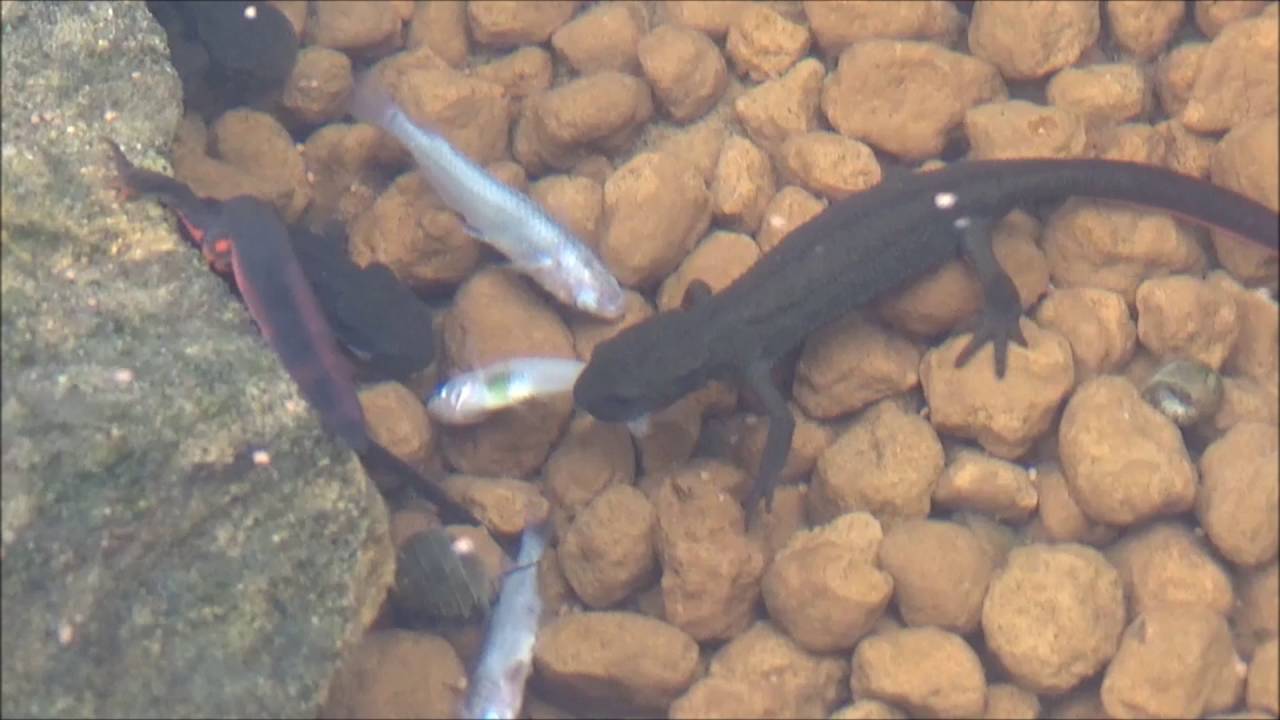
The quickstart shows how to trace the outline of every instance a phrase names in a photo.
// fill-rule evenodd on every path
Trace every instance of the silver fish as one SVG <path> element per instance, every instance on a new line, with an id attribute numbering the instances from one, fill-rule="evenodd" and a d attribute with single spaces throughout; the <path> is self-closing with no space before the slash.
<path id="1" fill-rule="evenodd" d="M 435 132 L 416 125 L 369 74 L 358 82 L 352 102 L 352 114 L 361 121 L 372 123 L 390 133 L 409 149 L 429 183 L 449 207 L 463 216 L 471 233 L 509 258 L 515 269 L 527 275 L 563 303 L 600 317 L 617 320 L 625 310 L 625 297 L 620 285 L 591 249 L 567 229 L 550 217 L 535 201 L 498 180 Z"/>
<path id="2" fill-rule="evenodd" d="M 436 419 L 447 424 L 469 424 L 479 422 L 490 412 L 517 404 L 531 398 L 569 392 L 585 364 L 581 361 L 562 358 L 529 357 L 504 360 L 454 377 L 442 385 L 427 403 L 428 412 Z"/>
<path id="3" fill-rule="evenodd" d="M 504 578 L 477 666 L 469 682 L 468 695 L 460 709 L 463 716 L 468 718 L 503 719 L 515 718 L 521 710 L 525 684 L 532 667 L 532 656 L 542 608 L 538 587 L 537 565 L 547 544 L 550 532 L 550 521 L 545 520 L 529 524 L 523 532 L 516 565 Z"/>

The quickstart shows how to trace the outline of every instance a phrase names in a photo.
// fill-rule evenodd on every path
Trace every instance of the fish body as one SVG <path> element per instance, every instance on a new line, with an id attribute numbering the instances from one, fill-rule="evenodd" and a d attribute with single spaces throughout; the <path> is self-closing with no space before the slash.
<path id="1" fill-rule="evenodd" d="M 468 694 L 460 713 L 467 718 L 500 719 L 517 717 L 523 701 L 524 687 L 532 666 L 532 655 L 543 604 L 538 589 L 538 564 L 549 538 L 550 522 L 545 520 L 527 525 L 522 535 L 516 566 L 506 574 L 490 619 L 489 629 L 477 665 L 469 683 Z"/>
<path id="2" fill-rule="evenodd" d="M 439 421 L 449 424 L 469 424 L 478 422 L 491 412 L 518 404 L 531 398 L 569 392 L 584 366 L 582 361 L 561 358 L 528 357 L 505 360 L 454 377 L 442 385 L 427 403 L 428 412 Z"/>
<path id="3" fill-rule="evenodd" d="M 515 269 L 527 275 L 563 303 L 608 320 L 620 317 L 625 309 L 625 297 L 617 281 L 599 259 L 578 237 L 552 218 L 532 199 L 503 183 L 450 144 L 441 134 L 415 124 L 370 75 L 359 82 L 351 110 L 357 119 L 377 125 L 397 138 L 413 155 L 423 173 L 442 200 L 463 217 L 471 233 L 509 258 Z"/>

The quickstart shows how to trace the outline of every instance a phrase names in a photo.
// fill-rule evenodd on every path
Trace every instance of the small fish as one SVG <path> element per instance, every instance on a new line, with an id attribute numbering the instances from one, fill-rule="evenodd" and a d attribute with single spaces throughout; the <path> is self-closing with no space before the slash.
<path id="1" fill-rule="evenodd" d="M 515 718 L 522 708 L 525 684 L 532 666 L 532 655 L 542 609 L 542 602 L 539 594 L 537 566 L 548 541 L 550 523 L 545 519 L 527 525 L 523 532 L 516 564 L 505 576 L 491 617 L 488 631 L 477 665 L 469 683 L 468 695 L 460 709 L 462 715 L 467 718 L 504 719 Z"/>
<path id="2" fill-rule="evenodd" d="M 369 73 L 358 82 L 351 109 L 357 119 L 377 125 L 394 136 L 410 150 L 430 184 L 450 208 L 462 215 L 469 227 L 469 232 L 511 259 L 514 269 L 526 274 L 563 303 L 590 314 L 612 320 L 622 316 L 626 299 L 618 282 L 598 258 L 579 238 L 548 215 L 534 200 L 499 181 L 437 133 L 417 126 L 375 81 Z"/>
<path id="3" fill-rule="evenodd" d="M 569 392 L 585 365 L 582 361 L 560 358 L 529 357 L 504 360 L 454 377 L 442 385 L 427 403 L 428 412 L 439 421 L 449 424 L 470 424 L 478 422 L 491 412 L 518 404 L 531 398 Z"/>

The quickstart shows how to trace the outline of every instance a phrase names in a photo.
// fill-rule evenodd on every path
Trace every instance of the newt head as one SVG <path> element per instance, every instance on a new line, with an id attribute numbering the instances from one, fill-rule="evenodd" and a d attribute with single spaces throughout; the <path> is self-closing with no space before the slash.
<path id="1" fill-rule="evenodd" d="M 704 321 L 689 310 L 676 309 L 627 328 L 596 347 L 589 362 L 576 381 L 573 392 L 576 405 L 598 419 L 611 422 L 629 421 L 667 406 L 700 386 L 713 375 L 702 340 L 705 336 Z"/>

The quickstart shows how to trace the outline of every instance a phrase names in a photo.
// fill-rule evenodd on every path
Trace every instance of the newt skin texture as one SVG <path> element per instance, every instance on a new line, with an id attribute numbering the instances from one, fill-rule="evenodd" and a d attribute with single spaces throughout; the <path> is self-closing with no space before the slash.
<path id="1" fill-rule="evenodd" d="M 603 421 L 628 421 L 663 408 L 712 379 L 735 380 L 755 393 L 769 419 L 769 431 L 748 508 L 761 496 L 768 500 L 790 447 L 794 423 L 785 399 L 769 378 L 773 364 L 815 330 L 935 270 L 963 250 L 975 268 L 984 288 L 984 305 L 970 341 L 956 361 L 961 366 L 987 342 L 993 345 L 996 375 L 1003 378 L 1009 341 L 1023 344 L 1018 324 L 1022 311 L 1014 285 L 991 251 L 991 226 L 1017 206 L 1075 196 L 1126 202 L 1171 212 L 1184 219 L 1229 231 L 1275 251 L 1280 244 L 1277 212 L 1235 192 L 1155 166 L 1096 159 L 1029 159 L 961 162 L 933 172 L 901 175 L 831 206 L 791 232 L 782 243 L 721 292 L 711 296 L 704 286 L 691 286 L 684 308 L 661 313 L 626 329 L 598 346 L 573 391 L 577 406 Z"/>

